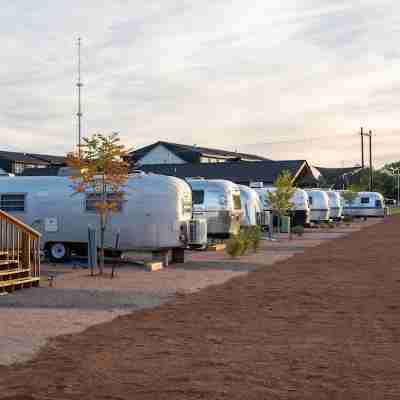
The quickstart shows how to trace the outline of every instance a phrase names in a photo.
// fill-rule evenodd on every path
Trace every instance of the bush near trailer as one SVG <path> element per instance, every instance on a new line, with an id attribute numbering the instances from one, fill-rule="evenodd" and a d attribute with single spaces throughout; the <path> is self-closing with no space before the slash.
<path id="1" fill-rule="evenodd" d="M 258 250 L 262 237 L 262 230 L 260 226 L 250 226 L 248 227 L 243 227 L 238 235 L 234 236 L 227 242 L 226 251 L 229 255 L 233 258 L 244 255 L 251 249 L 255 254 Z"/>
<path id="2" fill-rule="evenodd" d="M 304 234 L 304 230 L 305 230 L 304 226 L 300 225 L 297 225 L 293 227 L 292 232 L 298 236 L 300 237 Z"/>

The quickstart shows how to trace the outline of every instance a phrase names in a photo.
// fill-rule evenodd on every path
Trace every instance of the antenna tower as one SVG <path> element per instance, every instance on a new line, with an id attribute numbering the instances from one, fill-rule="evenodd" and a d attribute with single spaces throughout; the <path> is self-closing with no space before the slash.
<path id="1" fill-rule="evenodd" d="M 81 156 L 81 141 L 82 137 L 81 132 L 81 121 L 82 117 L 81 100 L 81 92 L 83 84 L 82 85 L 81 78 L 81 39 L 79 36 L 78 41 L 78 81 L 76 87 L 77 85 L 78 91 L 78 110 L 77 114 L 78 120 L 78 151 L 79 159 Z"/>

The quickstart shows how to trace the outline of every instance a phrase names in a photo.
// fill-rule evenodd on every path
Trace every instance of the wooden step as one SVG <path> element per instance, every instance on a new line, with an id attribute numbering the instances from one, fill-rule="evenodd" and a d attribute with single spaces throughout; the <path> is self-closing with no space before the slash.
<path id="1" fill-rule="evenodd" d="M 0 271 L 6 271 L 12 269 L 16 269 L 18 266 L 19 262 L 16 260 L 0 260 Z"/>
<path id="2" fill-rule="evenodd" d="M 38 277 L 24 277 L 26 278 L 21 278 L 10 280 L 4 281 L 0 281 L 0 292 L 12 292 L 17 289 L 27 288 L 30 287 L 34 286 L 38 286 L 40 282 L 40 278 Z"/>
<path id="3" fill-rule="evenodd" d="M 14 269 L 0 271 L 0 282 L 5 280 L 8 279 L 13 279 L 10 277 L 17 275 L 26 274 L 28 273 L 29 275 L 30 270 L 29 268 L 23 269 L 18 268 L 14 268 Z M 19 277 L 22 278 L 22 276 Z"/>
<path id="4" fill-rule="evenodd" d="M 0 266 L 3 265 L 15 264 L 18 263 L 18 260 L 12 259 L 8 259 L 10 260 L 0 260 Z"/>

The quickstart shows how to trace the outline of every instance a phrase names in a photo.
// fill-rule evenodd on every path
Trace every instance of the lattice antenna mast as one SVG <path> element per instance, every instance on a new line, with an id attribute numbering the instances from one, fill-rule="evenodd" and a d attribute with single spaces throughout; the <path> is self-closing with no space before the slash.
<path id="1" fill-rule="evenodd" d="M 82 136 L 82 130 L 81 132 L 82 126 L 82 112 L 81 97 L 81 93 L 83 85 L 81 81 L 81 39 L 79 36 L 78 41 L 78 81 L 76 87 L 77 85 L 78 91 L 78 110 L 77 114 L 78 120 L 78 151 L 79 159 L 81 156 L 81 150 L 82 142 L 81 144 Z"/>

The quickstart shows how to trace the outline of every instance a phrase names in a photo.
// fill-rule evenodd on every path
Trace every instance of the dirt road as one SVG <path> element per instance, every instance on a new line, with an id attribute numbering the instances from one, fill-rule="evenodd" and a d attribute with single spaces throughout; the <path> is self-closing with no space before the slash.
<path id="1" fill-rule="evenodd" d="M 91 327 L 83 333 L 58 337 L 32 361 L 20 366 L 0 367 L 0 398 L 25 400 L 34 399 L 304 399 L 400 399 L 400 218 L 393 217 L 380 224 L 307 250 L 289 259 L 233 279 L 223 285 L 210 287 L 194 294 L 181 296 L 177 301 L 159 307 L 119 317 L 114 321 Z"/>

